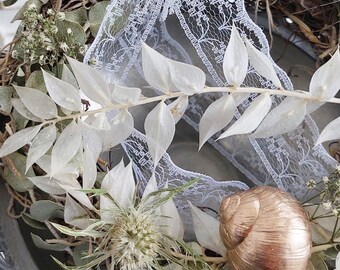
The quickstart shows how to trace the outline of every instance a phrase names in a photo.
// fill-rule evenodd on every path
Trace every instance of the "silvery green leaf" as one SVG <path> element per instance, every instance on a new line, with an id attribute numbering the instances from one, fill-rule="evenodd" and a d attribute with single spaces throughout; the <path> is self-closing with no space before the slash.
<path id="1" fill-rule="evenodd" d="M 80 94 L 79 96 L 79 91 L 70 84 L 55 77 L 48 73 L 44 71 L 43 70 L 43 74 L 46 86 L 49 94 L 55 103 L 64 108 L 71 111 L 81 111 L 82 108 Z"/>
<path id="2" fill-rule="evenodd" d="M 113 101 L 114 101 L 121 104 L 133 104 L 139 101 L 140 96 L 141 92 L 141 89 L 139 88 L 126 87 L 115 84 L 112 93 L 112 97 Z"/>
<path id="3" fill-rule="evenodd" d="M 289 132 L 293 131 L 303 120 L 306 113 L 306 107 L 307 101 L 302 99 L 298 99 L 293 97 L 287 97 L 280 104 L 271 111 L 270 111 L 256 131 L 252 136 L 256 138 L 263 138 L 271 136 L 277 136 Z"/>
<path id="4" fill-rule="evenodd" d="M 65 82 L 66 82 L 71 85 L 76 89 L 80 88 L 79 87 L 77 82 L 73 74 L 66 64 L 63 64 L 63 70 L 61 80 Z"/>
<path id="5" fill-rule="evenodd" d="M 226 94 L 220 98 L 209 105 L 202 117 L 199 124 L 199 148 L 201 148 L 206 141 L 214 134 L 227 126 L 233 118 L 236 108 L 234 100 L 232 95 Z"/>
<path id="6" fill-rule="evenodd" d="M 68 227 L 58 224 L 51 222 L 52 225 L 59 231 L 64 234 L 76 237 L 82 237 L 80 236 L 87 237 L 92 237 L 94 238 L 101 237 L 105 236 L 105 232 L 99 231 L 100 230 L 95 230 L 91 227 L 93 227 L 97 226 L 97 224 L 93 224 L 84 230 L 78 230 L 72 229 Z"/>
<path id="7" fill-rule="evenodd" d="M 277 75 L 273 66 L 273 64 L 269 57 L 262 52 L 257 49 L 247 40 L 246 39 L 247 50 L 250 62 L 250 63 L 259 74 L 265 78 L 272 81 L 274 85 L 278 87 L 278 88 L 282 88 L 281 83 Z"/>
<path id="8" fill-rule="evenodd" d="M 55 195 L 65 194 L 65 190 L 59 186 L 58 182 L 55 178 L 51 178 L 48 176 L 37 176 L 35 177 L 29 177 L 29 180 L 36 186 L 43 191 L 50 194 L 57 194 Z"/>
<path id="9" fill-rule="evenodd" d="M 93 187 L 97 177 L 97 160 L 94 155 L 88 147 L 87 146 L 84 150 L 83 157 L 83 176 L 82 174 L 83 188 L 86 189 L 90 189 Z"/>
<path id="10" fill-rule="evenodd" d="M 227 138 L 226 137 L 238 134 L 243 134 L 250 133 L 258 127 L 269 111 L 271 107 L 272 103 L 271 96 L 267 93 L 263 93 L 254 99 L 252 102 L 239 119 L 226 131 L 217 139 Z"/>
<path id="11" fill-rule="evenodd" d="M 80 129 L 78 124 L 73 120 L 62 132 L 56 141 L 52 149 L 51 160 L 51 176 L 55 175 L 60 170 L 75 156 L 81 144 L 82 137 Z"/>
<path id="12" fill-rule="evenodd" d="M 31 234 L 32 240 L 35 246 L 36 246 L 39 248 L 46 249 L 44 250 L 61 251 L 65 250 L 69 247 L 65 245 L 60 243 L 52 244 L 46 242 L 40 237 L 32 233 Z"/>
<path id="13" fill-rule="evenodd" d="M 106 113 L 104 112 L 99 112 L 101 113 L 96 113 L 88 116 L 83 123 L 87 124 L 90 127 L 96 130 L 109 130 L 111 129 L 110 124 L 106 116 Z"/>
<path id="14" fill-rule="evenodd" d="M 11 102 L 11 98 L 14 91 L 14 88 L 11 86 L 0 86 L 0 110 L 5 112 L 10 113 L 11 111 L 12 106 Z"/>
<path id="15" fill-rule="evenodd" d="M 29 127 L 21 130 L 8 137 L 0 149 L 0 157 L 2 157 L 12 153 L 19 149 L 25 145 L 31 142 L 31 141 L 36 135 L 42 127 L 42 123 L 41 125 Z"/>
<path id="16" fill-rule="evenodd" d="M 188 106 L 188 96 L 182 96 L 180 97 L 179 97 L 174 101 L 171 103 L 167 105 L 169 109 L 170 110 L 176 124 L 181 119 L 185 112 Z"/>
<path id="17" fill-rule="evenodd" d="M 219 221 L 211 216 L 205 213 L 198 208 L 194 206 L 189 202 L 191 210 L 195 235 L 197 240 L 200 245 L 221 255 L 221 256 L 225 256 L 227 251 L 222 241 L 219 231 Z"/>
<path id="18" fill-rule="evenodd" d="M 104 106 L 111 104 L 111 97 L 109 88 L 105 81 L 105 80 L 99 72 L 93 68 L 74 59 L 67 57 L 70 64 L 73 72 L 81 89 L 87 97 L 96 102 Z"/>
<path id="19" fill-rule="evenodd" d="M 66 197 L 64 214 L 64 218 L 65 222 L 73 226 L 75 226 L 81 229 L 84 229 L 88 227 L 91 223 L 91 222 L 87 213 L 72 197 L 67 194 Z"/>
<path id="20" fill-rule="evenodd" d="M 199 93 L 202 92 L 205 85 L 206 77 L 204 72 L 200 69 L 192 65 L 168 59 L 167 61 L 169 68 L 172 83 L 176 90 L 181 92 L 187 95 L 191 95 L 195 93 Z M 172 90 L 174 89 L 169 89 Z"/>
<path id="21" fill-rule="evenodd" d="M 105 151 L 117 145 L 122 142 L 132 133 L 134 125 L 134 120 L 132 116 L 128 111 L 129 110 L 121 110 L 110 122 L 111 130 L 107 131 L 103 131 L 100 133 L 102 138 L 103 146 L 103 151 Z"/>
<path id="22" fill-rule="evenodd" d="M 57 217 L 62 218 L 63 216 L 64 207 L 61 205 L 50 200 L 38 200 L 32 204 L 29 210 L 32 217 L 33 218 L 41 222 L 48 220 L 52 217 Z"/>
<path id="23" fill-rule="evenodd" d="M 155 50 L 148 46 L 147 44 L 143 43 L 142 46 L 142 63 L 144 75 L 147 82 L 155 89 L 160 91 L 166 93 L 171 91 L 171 77 L 168 65 L 167 58 L 162 55 Z"/>
<path id="24" fill-rule="evenodd" d="M 11 101 L 13 106 L 17 112 L 27 119 L 30 120 L 37 122 L 41 122 L 44 121 L 40 118 L 34 115 L 26 108 L 24 104 L 20 99 L 21 98 L 12 98 L 12 100 Z"/>
<path id="25" fill-rule="evenodd" d="M 48 151 L 53 144 L 56 138 L 57 133 L 55 125 L 51 125 L 43 129 L 36 135 L 31 144 L 28 152 L 26 166 L 26 171 L 41 157 Z"/>
<path id="26" fill-rule="evenodd" d="M 162 100 L 146 117 L 144 126 L 147 140 L 148 147 L 155 166 L 156 166 L 161 158 L 165 153 L 172 141 L 175 133 L 175 122 L 169 109 Z"/>
<path id="27" fill-rule="evenodd" d="M 332 98 L 339 91 L 340 85 L 340 78 L 339 74 L 340 64 L 340 53 L 338 48 L 330 60 L 320 67 L 313 75 L 311 79 L 309 90 L 312 96 L 319 97 L 324 100 Z"/>
<path id="28" fill-rule="evenodd" d="M 317 139 L 316 145 L 324 142 L 333 140 L 338 139 L 340 138 L 340 128 L 339 130 L 340 122 L 340 117 L 337 118 L 329 123 L 328 123 L 319 136 L 318 141 Z"/>
<path id="29" fill-rule="evenodd" d="M 27 109 L 34 115 L 40 118 L 45 119 L 49 119 L 54 118 L 58 116 L 57 107 L 56 105 L 50 97 L 44 93 L 38 90 L 31 88 L 15 86 L 15 89 L 21 100 L 24 104 Z"/>
<path id="30" fill-rule="evenodd" d="M 228 45 L 226 49 L 223 61 L 223 69 L 224 75 L 229 85 L 240 86 L 243 82 L 245 78 L 247 73 L 248 63 L 248 55 L 246 47 L 236 28 L 233 23 L 230 39 Z"/>

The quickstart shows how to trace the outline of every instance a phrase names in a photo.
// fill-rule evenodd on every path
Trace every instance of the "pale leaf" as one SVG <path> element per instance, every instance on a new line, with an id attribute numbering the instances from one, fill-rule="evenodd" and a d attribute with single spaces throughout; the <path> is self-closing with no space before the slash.
<path id="1" fill-rule="evenodd" d="M 143 198 L 144 198 L 148 195 L 153 192 L 158 191 L 158 187 L 156 179 L 154 174 L 153 173 L 147 184 L 145 187 L 143 194 Z"/>
<path id="2" fill-rule="evenodd" d="M 209 105 L 202 117 L 199 124 L 199 148 L 201 148 L 206 141 L 214 134 L 227 126 L 233 118 L 236 108 L 234 100 L 232 95 L 228 95 L 226 94 L 220 98 Z"/>
<path id="3" fill-rule="evenodd" d="M 73 72 L 81 89 L 86 96 L 92 100 L 104 106 L 111 104 L 111 97 L 109 88 L 105 81 L 105 80 L 99 72 L 93 68 L 74 59 L 67 57 L 70 64 Z"/>
<path id="4" fill-rule="evenodd" d="M 51 178 L 48 176 L 38 176 L 36 177 L 29 177 L 29 180 L 36 186 L 43 191 L 49 194 L 54 194 L 58 195 L 65 194 L 65 190 L 62 188 L 60 186 L 55 178 Z"/>
<path id="5" fill-rule="evenodd" d="M 55 125 L 51 125 L 43 129 L 36 135 L 31 144 L 28 152 L 26 164 L 26 171 L 41 157 L 50 149 L 56 139 L 56 138 L 57 133 Z"/>
<path id="6" fill-rule="evenodd" d="M 100 112 L 102 113 L 96 113 L 88 116 L 84 122 L 82 122 L 86 124 L 90 127 L 96 130 L 109 130 L 111 129 L 110 124 L 106 116 L 106 113 L 104 112 Z"/>
<path id="7" fill-rule="evenodd" d="M 59 79 L 44 71 L 43 72 L 44 80 L 49 94 L 55 103 L 64 108 L 71 111 L 81 111 L 82 108 L 80 95 L 78 90 L 68 83 Z"/>
<path id="8" fill-rule="evenodd" d="M 147 140 L 148 147 L 155 166 L 156 166 L 161 158 L 165 153 L 167 149 L 170 145 L 173 139 L 175 132 L 175 122 L 169 109 L 163 101 L 162 101 L 147 115 L 144 126 Z"/>
<path id="9" fill-rule="evenodd" d="M 256 131 L 252 136 L 256 138 L 263 138 L 271 136 L 277 136 L 285 133 L 290 132 L 297 128 L 303 120 L 306 113 L 306 107 L 307 101 L 299 99 L 292 97 L 288 97 L 283 101 L 268 114 L 263 121 Z"/>
<path id="10" fill-rule="evenodd" d="M 141 92 L 141 89 L 137 88 L 126 87 L 115 84 L 112 93 L 112 99 L 116 102 L 122 104 L 133 104 L 135 103 L 139 100 Z"/>
<path id="11" fill-rule="evenodd" d="M 317 139 L 316 145 L 324 142 L 333 140 L 340 139 L 340 117 L 337 118 L 329 123 L 328 123 L 319 136 L 318 141 Z"/>
<path id="12" fill-rule="evenodd" d="M 262 52 L 257 49 L 247 40 L 246 39 L 247 50 L 250 62 L 250 63 L 259 74 L 265 78 L 272 81 L 274 85 L 278 87 L 278 88 L 282 88 L 281 83 L 277 75 L 273 66 L 273 64 L 269 57 Z"/>
<path id="13" fill-rule="evenodd" d="M 24 104 L 20 99 L 21 98 L 12 98 L 11 101 L 13 106 L 17 112 L 27 119 L 30 120 L 37 122 L 41 122 L 44 121 L 40 118 L 34 115 L 26 108 Z"/>
<path id="14" fill-rule="evenodd" d="M 185 112 L 188 106 L 188 96 L 181 96 L 174 101 L 168 105 L 167 105 L 172 114 L 173 117 L 176 124 L 181 119 Z"/>
<path id="15" fill-rule="evenodd" d="M 12 153 L 19 149 L 25 145 L 31 142 L 31 141 L 37 134 L 41 128 L 42 124 L 40 125 L 31 127 L 23 129 L 15 133 L 9 137 L 5 141 L 0 149 L 0 157 L 2 157 Z"/>
<path id="16" fill-rule="evenodd" d="M 336 270 L 340 270 L 340 253 L 339 251 L 336 257 Z"/>
<path id="17" fill-rule="evenodd" d="M 117 145 L 122 142 L 132 133 L 134 125 L 134 120 L 132 116 L 128 111 L 129 110 L 121 110 L 110 122 L 111 130 L 107 131 L 103 131 L 100 133 L 102 138 L 103 146 L 103 151 L 105 151 Z"/>
<path id="18" fill-rule="evenodd" d="M 58 138 L 52 150 L 51 159 L 51 174 L 52 176 L 65 166 L 76 154 L 81 144 L 82 137 L 80 129 L 78 125 L 75 121 L 72 121 L 62 132 Z"/>
<path id="19" fill-rule="evenodd" d="M 144 75 L 147 82 L 155 89 L 165 93 L 171 91 L 171 78 L 169 69 L 167 61 L 167 58 L 162 55 L 155 50 L 148 46 L 147 44 L 143 43 L 142 46 L 142 63 Z"/>
<path id="20" fill-rule="evenodd" d="M 219 231 L 219 221 L 216 219 L 205 213 L 198 208 L 194 206 L 189 202 L 191 210 L 193 222 L 193 227 L 198 243 L 204 247 L 215 252 L 224 257 L 227 251 L 222 241 Z"/>
<path id="21" fill-rule="evenodd" d="M 73 74 L 66 64 L 64 62 L 63 66 L 63 70 L 61 80 L 66 82 L 73 86 L 74 88 L 78 89 L 79 87 L 75 78 Z"/>
<path id="22" fill-rule="evenodd" d="M 168 59 L 167 60 L 168 64 L 172 83 L 176 90 L 181 92 L 187 95 L 191 95 L 195 93 L 199 93 L 202 92 L 205 85 L 206 77 L 204 72 L 200 69 L 192 65 Z"/>
<path id="23" fill-rule="evenodd" d="M 217 139 L 225 138 L 229 136 L 240 134 L 244 134 L 249 133 L 255 130 L 260 124 L 269 111 L 271 107 L 272 101 L 268 93 L 263 93 L 254 99 L 252 102 L 239 119 L 226 131 Z"/>
<path id="24" fill-rule="evenodd" d="M 90 150 L 93 155 L 93 157 L 97 160 L 102 151 L 102 143 L 101 139 L 97 131 L 90 129 L 92 130 L 86 129 L 87 130 L 82 129 L 82 135 L 83 139 L 82 141 L 84 150 L 86 148 L 88 148 Z"/>
<path id="25" fill-rule="evenodd" d="M 332 58 L 318 69 L 317 70 L 312 77 L 310 84 L 309 90 L 312 96 L 319 97 L 323 100 L 331 99 L 339 91 L 340 85 L 340 78 L 339 74 L 340 66 L 340 53 L 338 48 L 332 57 Z"/>
<path id="26" fill-rule="evenodd" d="M 82 193 L 80 183 L 79 185 L 78 181 L 76 187 L 74 187 L 74 183 L 65 182 L 61 183 L 60 180 L 58 183 L 65 191 L 71 195 L 76 199 L 82 204 L 88 208 L 88 209 L 95 210 L 95 208 L 92 204 L 86 193 L 83 192 Z M 75 178 L 74 181 L 77 181 Z"/>
<path id="27" fill-rule="evenodd" d="M 82 179 L 83 183 L 83 188 L 86 189 L 90 189 L 93 187 L 96 180 L 97 174 L 97 160 L 93 153 L 92 152 L 87 146 L 84 150 L 83 157 L 83 175 Z"/>
<path id="28" fill-rule="evenodd" d="M 241 93 L 235 92 L 230 94 L 233 96 L 235 102 L 235 106 L 237 107 L 245 101 L 250 95 L 249 93 Z"/>
<path id="29" fill-rule="evenodd" d="M 15 89 L 21 100 L 27 109 L 34 115 L 40 118 L 45 119 L 49 119 L 54 118 L 58 116 L 57 107 L 56 105 L 50 97 L 44 93 L 38 90 L 32 88 L 15 86 Z"/>
<path id="30" fill-rule="evenodd" d="M 64 218 L 65 222 L 73 226 L 75 226 L 81 229 L 86 229 L 90 224 L 91 226 L 91 222 L 86 211 L 71 197 L 67 194 L 66 197 L 64 214 Z"/>
<path id="31" fill-rule="evenodd" d="M 233 23 L 230 39 L 224 56 L 223 63 L 223 69 L 224 75 L 228 83 L 229 84 L 235 86 L 240 86 L 243 82 L 245 78 L 247 73 L 248 63 L 248 55 L 246 47 L 236 28 Z"/>

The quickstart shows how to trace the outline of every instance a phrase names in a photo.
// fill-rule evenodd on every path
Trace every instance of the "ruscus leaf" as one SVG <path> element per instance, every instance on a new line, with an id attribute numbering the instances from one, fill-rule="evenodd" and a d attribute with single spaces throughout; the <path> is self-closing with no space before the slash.
<path id="1" fill-rule="evenodd" d="M 228 83 L 229 84 L 235 86 L 240 86 L 243 82 L 245 78 L 247 73 L 248 63 L 248 55 L 246 47 L 236 28 L 233 23 L 230 39 L 224 56 L 223 63 L 223 69 L 224 75 Z"/>
<path id="2" fill-rule="evenodd" d="M 214 134 L 227 126 L 233 118 L 236 108 L 234 100 L 232 95 L 228 95 L 226 94 L 220 98 L 209 105 L 202 117 L 199 124 L 199 148 L 201 148 L 206 141 Z"/>
<path id="3" fill-rule="evenodd" d="M 168 107 L 171 112 L 176 124 L 181 119 L 185 112 L 188 106 L 189 102 L 188 96 L 182 96 L 173 101 L 172 103 L 168 104 Z"/>
<path id="4" fill-rule="evenodd" d="M 27 119 L 30 120 L 37 122 L 41 122 L 44 121 L 40 118 L 34 115 L 26 108 L 24 104 L 21 100 L 20 98 L 12 98 L 12 100 L 11 101 L 14 108 L 18 113 Z"/>
<path id="5" fill-rule="evenodd" d="M 94 186 L 97 176 L 97 162 L 96 158 L 92 152 L 88 147 L 86 147 L 83 154 L 83 188 L 86 189 L 90 189 Z"/>
<path id="6" fill-rule="evenodd" d="M 112 97 L 113 101 L 117 102 L 121 104 L 133 104 L 139 100 L 141 92 L 141 89 L 139 88 L 126 87 L 115 84 L 112 91 Z"/>
<path id="7" fill-rule="evenodd" d="M 271 97 L 270 97 L 269 93 L 263 93 L 254 99 L 252 102 L 239 119 L 226 131 L 217 139 L 225 138 L 233 135 L 250 133 L 258 127 L 269 111 L 271 107 L 272 103 Z"/>
<path id="8" fill-rule="evenodd" d="M 319 136 L 318 141 L 317 139 L 316 145 L 324 142 L 333 140 L 338 139 L 340 138 L 340 128 L 339 130 L 340 124 L 340 117 L 339 117 L 332 121 L 328 124 L 326 126 L 323 130 Z"/>
<path id="9" fill-rule="evenodd" d="M 145 120 L 144 126 L 147 139 L 147 142 L 151 156 L 154 162 L 155 167 L 161 158 L 165 153 L 172 141 L 175 133 L 175 122 L 169 109 L 163 101 L 161 101 L 147 116 Z"/>

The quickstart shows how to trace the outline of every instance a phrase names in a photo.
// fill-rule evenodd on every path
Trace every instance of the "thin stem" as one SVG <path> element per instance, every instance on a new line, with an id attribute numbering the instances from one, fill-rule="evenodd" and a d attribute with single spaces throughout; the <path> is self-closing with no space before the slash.
<path id="1" fill-rule="evenodd" d="M 206 262 L 211 263 L 218 264 L 225 263 L 228 261 L 227 257 L 214 257 L 204 256 L 200 256 L 200 260 L 201 259 Z M 192 256 L 187 255 L 180 253 L 172 251 L 171 250 L 171 255 L 177 258 L 182 259 L 193 261 L 195 261 L 198 259 Z"/>

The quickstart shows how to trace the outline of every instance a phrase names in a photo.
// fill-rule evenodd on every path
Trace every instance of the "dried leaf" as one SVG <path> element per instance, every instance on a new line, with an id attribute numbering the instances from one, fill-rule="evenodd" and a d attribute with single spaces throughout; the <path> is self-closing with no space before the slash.
<path id="1" fill-rule="evenodd" d="M 227 95 L 227 94 L 210 104 L 203 115 L 199 124 L 199 148 L 201 148 L 206 141 L 214 134 L 227 126 L 233 118 L 236 108 L 234 100 L 232 95 Z"/>
<path id="2" fill-rule="evenodd" d="M 40 237 L 32 233 L 31 234 L 32 240 L 36 247 L 41 248 L 47 250 L 58 251 L 62 251 L 68 248 L 66 245 L 59 243 L 51 244 L 46 242 Z"/>
<path id="3" fill-rule="evenodd" d="M 181 92 L 187 95 L 191 95 L 195 93 L 199 93 L 202 92 L 205 85 L 206 77 L 204 72 L 200 69 L 192 65 L 168 59 L 167 60 L 167 65 L 168 63 L 172 83 L 175 88 L 169 90 L 176 90 Z"/>
<path id="4" fill-rule="evenodd" d="M 253 131 L 258 127 L 269 111 L 271 107 L 272 101 L 270 95 L 267 93 L 263 93 L 254 99 L 250 105 L 239 119 L 226 131 L 217 139 L 227 138 L 226 137 L 238 134 L 244 134 L 249 133 Z"/>
<path id="5" fill-rule="evenodd" d="M 82 137 L 80 129 L 78 125 L 75 121 L 72 121 L 62 132 L 58 138 L 52 150 L 51 159 L 51 176 L 55 175 L 58 171 L 64 167 L 76 154 L 81 144 Z"/>
<path id="6" fill-rule="evenodd" d="M 227 251 L 222 241 L 219 231 L 219 221 L 216 219 L 205 213 L 198 208 L 194 206 L 189 202 L 191 210 L 194 230 L 198 243 L 204 247 L 215 252 L 220 255 L 225 256 Z"/>
<path id="7" fill-rule="evenodd" d="M 112 95 L 112 97 L 113 101 L 114 101 L 121 104 L 132 104 L 136 103 L 139 99 L 140 98 L 141 90 L 140 88 L 134 88 L 121 86 L 117 84 L 115 84 L 113 88 Z"/>
<path id="8" fill-rule="evenodd" d="M 286 97 L 286 99 L 282 102 L 270 112 L 265 118 L 252 137 L 259 138 L 263 138 L 271 136 L 277 136 L 289 132 L 293 131 L 303 120 L 306 113 L 306 107 L 307 101 L 299 99 L 292 97 Z"/>
<path id="9" fill-rule="evenodd" d="M 82 179 L 83 183 L 83 188 L 86 189 L 90 189 L 94 186 L 97 176 L 97 160 L 93 153 L 92 152 L 87 146 L 84 150 L 83 159 L 83 175 Z"/>
<path id="10" fill-rule="evenodd" d="M 88 116 L 84 122 L 82 122 L 88 125 L 88 126 L 96 130 L 109 130 L 111 129 L 110 124 L 106 116 L 106 113 L 104 112 L 100 112 L 102 113 L 96 113 Z"/>
<path id="11" fill-rule="evenodd" d="M 85 193 L 81 191 L 82 189 L 76 178 L 73 178 L 74 181 L 70 183 L 68 182 L 64 182 L 58 181 L 58 183 L 65 191 L 71 195 L 82 204 L 89 209 L 94 210 L 96 210 L 95 209 L 86 193 Z"/>
<path id="12" fill-rule="evenodd" d="M 40 118 L 44 119 L 48 119 L 55 118 L 58 116 L 57 107 L 51 98 L 47 95 L 38 90 L 31 88 L 15 86 L 15 89 L 21 100 L 24 104 L 27 109 L 34 115 Z"/>
<path id="13" fill-rule="evenodd" d="M 165 153 L 172 141 L 175 133 L 175 122 L 169 109 L 163 101 L 162 101 L 147 115 L 144 126 L 147 140 L 148 147 L 155 166 L 156 166 L 161 158 Z"/>
<path id="14" fill-rule="evenodd" d="M 158 191 L 158 187 L 156 179 L 154 174 L 153 173 L 147 184 L 145 187 L 143 194 L 143 198 L 147 198 L 145 197 L 149 195 L 149 194 L 153 192 Z"/>
<path id="15" fill-rule="evenodd" d="M 148 46 L 147 44 L 143 43 L 142 46 L 142 63 L 144 75 L 147 82 L 154 88 L 162 92 L 166 93 L 171 91 L 171 84 L 172 86 L 170 72 L 167 61 L 167 58 L 162 55 L 155 50 Z"/>
<path id="16" fill-rule="evenodd" d="M 0 157 L 2 157 L 14 152 L 22 147 L 27 144 L 31 142 L 31 141 L 37 134 L 41 128 L 42 124 L 40 125 L 31 127 L 23 129 L 15 133 L 6 139 L 6 140 L 0 149 Z"/>
<path id="17" fill-rule="evenodd" d="M 278 87 L 278 88 L 282 88 L 281 83 L 277 75 L 273 66 L 273 64 L 270 58 L 262 52 L 257 49 L 247 40 L 246 39 L 247 50 L 250 62 L 250 63 L 259 74 L 265 78 L 272 81 L 274 85 Z"/>
<path id="18" fill-rule="evenodd" d="M 318 141 L 317 139 L 316 145 L 324 142 L 333 140 L 338 139 L 340 138 L 340 128 L 339 130 L 340 122 L 340 117 L 337 118 L 329 123 L 328 123 L 319 136 Z"/>
<path id="19" fill-rule="evenodd" d="M 80 88 L 79 87 L 77 82 L 73 74 L 67 65 L 64 62 L 63 66 L 63 70 L 61 80 L 65 82 L 66 82 L 71 85 L 76 89 Z"/>
<path id="20" fill-rule="evenodd" d="M 67 194 L 66 197 L 64 216 L 64 218 L 65 222 L 73 226 L 75 226 L 81 229 L 84 229 L 88 227 L 91 223 L 90 219 L 86 211 L 71 197 Z"/>
<path id="21" fill-rule="evenodd" d="M 26 171 L 41 157 L 50 149 L 54 142 L 56 138 L 57 133 L 56 128 L 53 124 L 41 130 L 35 137 L 32 142 L 28 152 L 26 166 Z"/>
<path id="22" fill-rule="evenodd" d="M 12 98 L 12 100 L 11 101 L 13 106 L 17 112 L 27 119 L 30 120 L 37 122 L 41 122 L 44 121 L 40 118 L 34 115 L 26 108 L 24 104 L 21 100 L 20 98 Z"/>
<path id="23" fill-rule="evenodd" d="M 14 91 L 14 88 L 11 86 L 0 86 L 0 110 L 5 112 L 10 113 L 12 108 L 11 98 Z"/>
<path id="24" fill-rule="evenodd" d="M 243 82 L 245 78 L 247 73 L 248 63 L 248 55 L 246 47 L 236 28 L 233 23 L 230 39 L 224 56 L 223 63 L 223 69 L 224 75 L 229 85 L 240 86 Z"/>
<path id="25" fill-rule="evenodd" d="M 188 106 L 188 96 L 181 96 L 174 101 L 168 105 L 168 107 L 171 112 L 175 122 L 176 123 L 181 119 L 185 112 Z"/>
<path id="26" fill-rule="evenodd" d="M 103 131 L 100 133 L 102 138 L 103 146 L 103 151 L 105 151 L 117 145 L 122 142 L 132 133 L 134 125 L 134 120 L 132 116 L 128 111 L 129 110 L 121 110 L 110 122 L 111 130 L 107 131 Z"/>
<path id="27" fill-rule="evenodd" d="M 79 96 L 79 91 L 70 84 L 55 77 L 48 73 L 44 71 L 43 70 L 43 74 L 47 89 L 50 96 L 53 100 L 56 103 L 60 106 L 68 110 L 73 111 L 81 111 L 82 108 L 80 94 Z"/>
<path id="28" fill-rule="evenodd" d="M 318 69 L 317 70 L 312 77 L 310 84 L 309 90 L 312 96 L 319 97 L 324 100 L 332 98 L 339 91 L 340 85 L 340 78 L 339 74 L 340 66 L 340 53 L 338 49 L 336 51 L 329 61 L 327 62 Z"/>
<path id="29" fill-rule="evenodd" d="M 99 135 L 95 130 L 91 130 L 87 129 L 86 130 L 82 129 L 83 144 L 83 148 L 86 149 L 86 148 L 90 150 L 93 155 L 93 157 L 97 160 L 102 151 L 102 143 L 101 139 Z"/>
<path id="30" fill-rule="evenodd" d="M 63 217 L 63 213 L 64 207 L 61 205 L 56 203 L 49 200 L 40 200 L 33 203 L 30 208 L 30 213 L 33 219 L 43 222 L 51 218 L 52 217 L 58 217 L 62 218 Z"/>
<path id="31" fill-rule="evenodd" d="M 339 252 L 336 257 L 336 270 L 340 270 L 340 252 Z"/>
<path id="32" fill-rule="evenodd" d="M 55 195 L 65 194 L 65 190 L 59 186 L 58 182 L 55 178 L 51 178 L 48 176 L 38 176 L 36 177 L 29 177 L 28 179 L 36 186 L 43 191 L 49 194 L 57 194 Z"/>
<path id="33" fill-rule="evenodd" d="M 93 68 L 74 59 L 67 57 L 70 64 L 73 72 L 81 89 L 87 97 L 96 102 L 104 106 L 111 104 L 111 97 L 109 88 L 101 74 Z"/>

